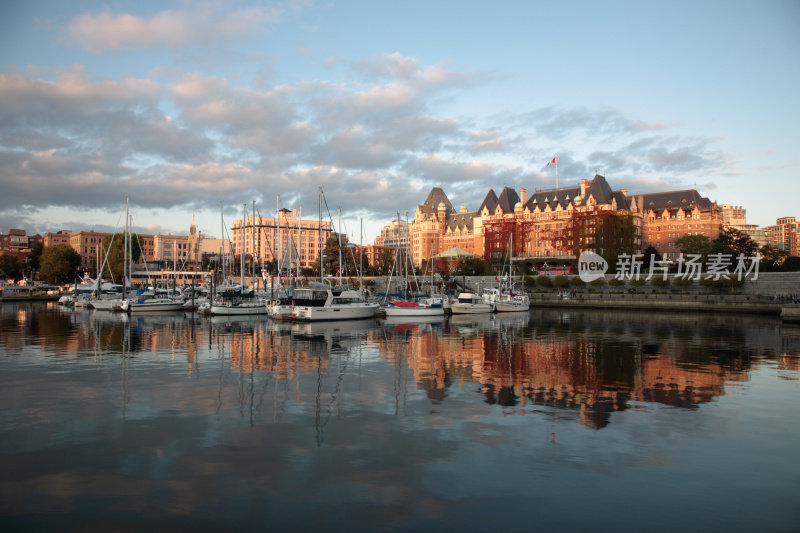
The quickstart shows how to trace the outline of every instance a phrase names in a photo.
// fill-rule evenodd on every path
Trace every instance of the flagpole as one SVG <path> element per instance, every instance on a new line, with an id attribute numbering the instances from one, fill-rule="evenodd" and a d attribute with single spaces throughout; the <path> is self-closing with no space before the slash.
<path id="1" fill-rule="evenodd" d="M 556 190 L 560 189 L 559 188 L 558 179 L 558 167 L 557 154 L 554 156 L 556 168 Z"/>

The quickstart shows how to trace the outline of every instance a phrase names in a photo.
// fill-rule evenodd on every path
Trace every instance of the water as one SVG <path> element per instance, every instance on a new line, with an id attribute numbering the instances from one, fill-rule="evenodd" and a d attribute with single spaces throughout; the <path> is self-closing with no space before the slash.
<path id="1" fill-rule="evenodd" d="M 210 319 L 179 314 L 132 317 L 40 304 L 1 304 L 0 334 L 0 526 L 5 531 L 222 531 L 438 531 L 567 529 L 673 531 L 795 531 L 800 517 L 799 417 L 800 328 L 781 324 L 779 319 L 753 316 L 536 310 L 524 315 L 460 317 L 404 325 L 373 320 L 309 325 L 276 324 L 264 318 Z"/>

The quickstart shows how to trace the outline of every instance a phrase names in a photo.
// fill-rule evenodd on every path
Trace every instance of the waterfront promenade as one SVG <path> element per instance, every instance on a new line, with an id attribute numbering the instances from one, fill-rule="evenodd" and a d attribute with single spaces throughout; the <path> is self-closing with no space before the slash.
<path id="1" fill-rule="evenodd" d="M 800 307 L 797 303 L 800 296 L 800 272 L 786 273 L 760 273 L 757 280 L 747 280 L 739 287 L 731 289 L 714 289 L 697 283 L 687 286 L 674 286 L 674 275 L 670 275 L 671 285 L 663 287 L 631 284 L 615 285 L 608 284 L 615 278 L 610 274 L 605 276 L 606 284 L 545 288 L 529 283 L 525 290 L 530 295 L 532 307 L 555 307 L 560 308 L 714 312 L 729 313 L 750 313 L 783 316 L 787 321 L 800 319 Z M 496 286 L 498 282 L 494 276 L 468 276 L 455 279 L 459 286 L 480 293 L 484 288 Z M 377 290 L 384 290 L 381 278 L 375 278 Z"/>

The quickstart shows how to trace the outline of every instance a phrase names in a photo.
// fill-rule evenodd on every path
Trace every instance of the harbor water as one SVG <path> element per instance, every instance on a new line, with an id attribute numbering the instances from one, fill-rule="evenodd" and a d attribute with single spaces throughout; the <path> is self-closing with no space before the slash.
<path id="1" fill-rule="evenodd" d="M 263 316 L 210 318 L 180 312 L 132 316 L 39 303 L 2 303 L 0 314 L 0 525 L 3 531 L 475 531 L 593 530 L 608 531 L 796 531 L 800 520 L 800 410 L 800 326 L 757 315 L 539 309 L 521 313 L 397 321 L 381 320 L 297 324 L 273 322 Z"/>

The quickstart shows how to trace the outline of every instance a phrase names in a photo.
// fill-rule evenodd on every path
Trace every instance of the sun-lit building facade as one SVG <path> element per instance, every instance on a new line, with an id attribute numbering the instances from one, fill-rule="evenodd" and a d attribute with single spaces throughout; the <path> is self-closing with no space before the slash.
<path id="1" fill-rule="evenodd" d="M 641 248 L 643 220 L 640 204 L 624 190 L 613 191 L 603 176 L 597 175 L 591 180 L 582 179 L 578 186 L 539 191 L 529 194 L 523 187 L 518 194 L 513 188 L 504 187 L 499 196 L 493 190 L 489 191 L 477 211 L 471 212 L 463 205 L 456 211 L 442 189 L 434 187 L 424 203 L 418 206 L 410 230 L 412 257 L 416 264 L 454 247 L 485 258 L 507 253 L 509 244 L 513 244 L 513 255 L 518 258 L 541 258 L 572 259 L 582 249 L 593 249 L 596 229 L 602 224 L 608 224 L 611 218 L 625 218 L 630 229 L 629 239 L 635 248 Z"/>
<path id="2" fill-rule="evenodd" d="M 290 210 L 285 208 L 279 210 L 277 217 L 269 217 L 253 216 L 233 221 L 231 243 L 235 256 L 244 253 L 255 258 L 257 264 L 278 260 L 281 265 L 297 267 L 298 256 L 302 268 L 310 268 L 318 264 L 321 251 L 326 241 L 331 235 L 332 230 L 330 221 L 322 221 L 310 219 L 301 219 L 297 209 Z"/>

